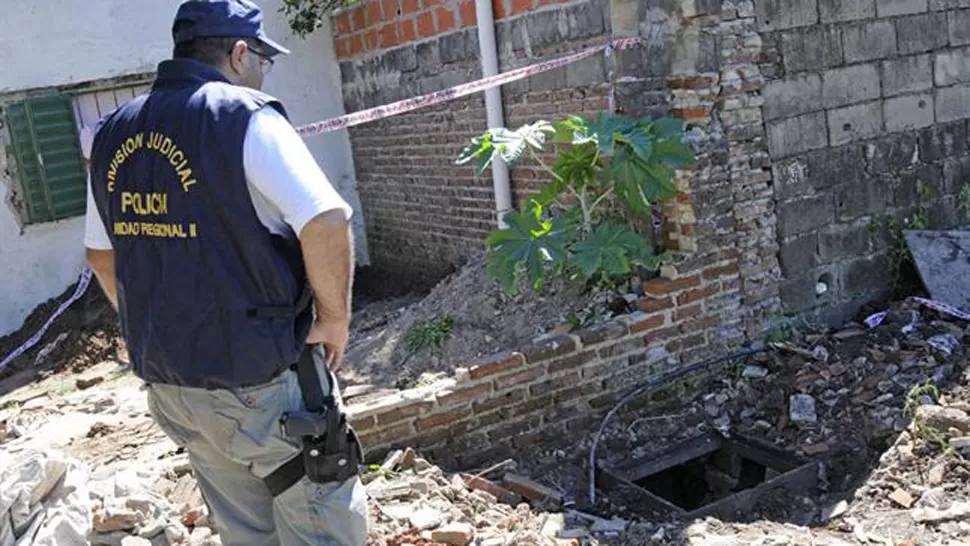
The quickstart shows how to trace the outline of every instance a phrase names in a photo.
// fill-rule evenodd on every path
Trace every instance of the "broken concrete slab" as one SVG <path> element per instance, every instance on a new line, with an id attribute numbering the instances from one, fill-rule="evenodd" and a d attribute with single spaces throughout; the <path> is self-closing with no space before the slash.
<path id="1" fill-rule="evenodd" d="M 934 300 L 952 305 L 965 312 L 970 311 L 970 276 L 966 275 L 970 260 L 970 231 L 958 230 L 904 230 L 904 236 L 923 282 Z"/>

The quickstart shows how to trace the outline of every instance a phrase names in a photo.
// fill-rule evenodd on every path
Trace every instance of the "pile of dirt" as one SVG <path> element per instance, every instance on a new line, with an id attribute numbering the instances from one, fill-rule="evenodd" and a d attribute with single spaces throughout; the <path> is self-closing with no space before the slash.
<path id="1" fill-rule="evenodd" d="M 127 349 L 121 333 L 117 314 L 96 282 L 92 280 L 84 295 L 70 306 L 51 324 L 38 343 L 0 370 L 0 393 L 6 392 L 38 377 L 45 377 L 54 372 L 65 368 L 78 372 L 106 360 L 127 360 Z M 58 296 L 47 301 L 35 308 L 27 318 L 20 329 L 0 339 L 0 360 L 5 358 L 38 332 L 60 305 L 71 297 L 77 287 L 75 283 Z"/>
<path id="2" fill-rule="evenodd" d="M 613 291 L 584 291 L 563 279 L 554 279 L 544 284 L 541 290 L 534 290 L 523 281 L 514 295 L 507 295 L 498 284 L 487 280 L 487 261 L 484 252 L 471 259 L 467 265 L 441 282 L 420 300 L 415 296 L 394 300 L 401 306 L 394 309 L 386 302 L 379 302 L 376 313 L 369 304 L 355 314 L 346 362 L 339 374 L 344 384 L 404 389 L 414 387 L 417 382 L 430 380 L 424 374 L 437 372 L 447 374 L 482 357 L 502 351 L 521 349 L 546 335 L 565 333 L 581 325 L 590 325 L 609 319 L 613 313 L 630 311 L 634 294 L 617 296 Z M 421 330 L 448 331 L 441 346 L 424 347 L 416 351 L 408 341 L 409 330 L 420 345 L 420 340 L 432 338 L 433 334 L 420 335 Z"/>

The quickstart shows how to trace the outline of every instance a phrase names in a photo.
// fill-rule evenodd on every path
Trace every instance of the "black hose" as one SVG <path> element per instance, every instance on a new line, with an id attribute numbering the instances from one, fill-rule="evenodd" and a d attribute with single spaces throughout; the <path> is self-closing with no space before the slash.
<path id="1" fill-rule="evenodd" d="M 595 506 L 595 491 L 596 451 L 601 437 L 608 423 L 617 412 L 622 407 L 638 396 L 660 385 L 706 368 L 712 365 L 722 362 L 750 356 L 766 351 L 770 348 L 759 342 L 755 344 L 750 348 L 724 356 L 713 358 L 683 367 L 653 378 L 634 389 L 617 403 L 603 419 L 596 433 L 590 450 L 588 475 L 589 483 L 589 494 L 590 506 Z"/>

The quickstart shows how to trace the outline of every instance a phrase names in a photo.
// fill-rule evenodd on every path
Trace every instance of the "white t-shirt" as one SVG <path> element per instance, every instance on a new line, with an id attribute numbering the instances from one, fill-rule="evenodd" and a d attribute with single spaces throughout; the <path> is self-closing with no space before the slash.
<path id="1" fill-rule="evenodd" d="M 274 107 L 263 107 L 251 117 L 244 140 L 243 165 L 248 187 L 257 216 L 271 233 L 283 235 L 290 233 L 299 234 L 307 222 L 322 213 L 338 209 L 343 211 L 348 222 L 352 215 L 352 209 L 333 187 L 312 156 L 302 139 L 288 121 Z M 89 181 L 88 187 L 84 245 L 89 249 L 110 250 L 112 246 L 101 218 L 97 211 Z"/>

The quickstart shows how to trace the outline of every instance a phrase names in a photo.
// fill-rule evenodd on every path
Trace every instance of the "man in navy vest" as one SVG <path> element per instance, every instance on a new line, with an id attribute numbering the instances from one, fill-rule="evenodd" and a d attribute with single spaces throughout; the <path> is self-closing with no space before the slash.
<path id="1" fill-rule="evenodd" d="M 180 5 L 173 25 L 174 59 L 161 62 L 151 92 L 132 100 L 101 121 L 93 141 L 85 242 L 89 263 L 118 312 L 135 374 L 147 383 L 149 409 L 158 425 L 186 451 L 223 544 L 311 544 L 364 545 L 367 532 L 366 494 L 356 472 L 360 451 L 343 415 L 332 371 L 340 362 L 348 337 L 353 261 L 349 206 L 338 196 L 291 125 L 282 103 L 258 90 L 276 55 L 289 52 L 264 34 L 261 10 L 247 0 L 189 0 Z"/>

